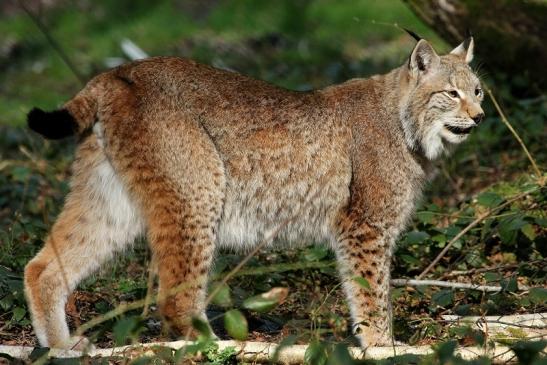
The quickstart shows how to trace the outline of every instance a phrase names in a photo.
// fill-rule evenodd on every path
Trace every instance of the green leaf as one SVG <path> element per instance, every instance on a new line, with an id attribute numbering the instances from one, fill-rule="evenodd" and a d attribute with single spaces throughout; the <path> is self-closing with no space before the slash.
<path id="1" fill-rule="evenodd" d="M 291 346 L 296 343 L 297 337 L 296 335 L 290 335 L 282 339 L 276 348 L 271 360 L 271 363 L 277 363 L 278 361 L 279 354 L 282 349 L 286 347 Z"/>
<path id="2" fill-rule="evenodd" d="M 13 306 L 14 300 L 13 295 L 9 294 L 1 299 L 0 300 L 0 307 L 3 311 L 7 311 Z"/>
<path id="3" fill-rule="evenodd" d="M 212 303 L 219 306 L 224 307 L 229 307 L 232 305 L 232 301 L 230 291 L 231 293 L 230 287 L 225 283 L 216 282 L 211 284 L 210 292 L 216 292 L 212 299 Z"/>
<path id="4" fill-rule="evenodd" d="M 232 309 L 224 314 L 224 325 L 226 330 L 231 337 L 237 340 L 242 341 L 246 340 L 248 333 L 248 326 L 247 321 L 244 315 L 240 311 L 236 309 Z"/>
<path id="5" fill-rule="evenodd" d="M 246 299 L 243 303 L 243 307 L 250 310 L 261 313 L 267 312 L 271 310 L 281 303 L 285 300 L 288 294 L 288 289 L 283 287 L 275 287 L 265 293 L 260 294 Z"/>
<path id="6" fill-rule="evenodd" d="M 359 276 L 357 276 L 352 279 L 358 284 L 358 285 L 367 290 L 370 290 L 371 288 L 370 284 L 367 279 L 364 278 Z"/>
<path id="7" fill-rule="evenodd" d="M 528 296 L 529 296 L 530 300 L 536 304 L 543 304 L 547 303 L 547 290 L 546 288 L 538 287 L 533 287 L 535 288 L 530 288 Z"/>
<path id="8" fill-rule="evenodd" d="M 431 237 L 432 241 L 439 243 L 436 246 L 441 248 L 444 247 L 447 241 L 447 239 L 446 235 L 440 233 L 436 235 L 435 234 L 432 238 Z"/>
<path id="9" fill-rule="evenodd" d="M 491 192 L 484 192 L 477 197 L 477 203 L 488 208 L 493 208 L 497 206 L 503 202 L 504 200 L 501 196 L 495 193 Z"/>
<path id="10" fill-rule="evenodd" d="M 201 318 L 194 316 L 191 321 L 193 328 L 197 330 L 201 335 L 207 339 L 212 337 L 212 331 L 207 321 Z"/>
<path id="11" fill-rule="evenodd" d="M 449 289 L 445 289 L 435 293 L 432 296 L 432 302 L 437 305 L 442 307 L 446 307 L 452 303 L 454 299 L 454 295 L 453 291 Z"/>
<path id="12" fill-rule="evenodd" d="M 13 314 L 12 318 L 15 322 L 19 322 L 20 321 L 24 318 L 26 314 L 26 310 L 24 308 L 20 307 L 17 307 L 13 309 L 12 314 Z"/>
<path id="13" fill-rule="evenodd" d="M 45 347 L 35 347 L 32 351 L 29 356 L 29 358 L 34 364 L 34 362 L 43 361 L 47 360 L 47 357 L 49 353 L 50 349 L 51 348 Z"/>
<path id="14" fill-rule="evenodd" d="M 435 352 L 437 355 L 441 364 L 447 364 L 449 360 L 451 360 L 454 356 L 454 352 L 457 346 L 457 342 L 455 340 L 452 340 L 442 343 L 435 348 Z"/>
<path id="15" fill-rule="evenodd" d="M 414 265 L 417 266 L 421 265 L 421 261 L 411 255 L 403 254 L 399 256 L 401 259 L 410 265 Z"/>
<path id="16" fill-rule="evenodd" d="M 498 282 L 501 280 L 501 276 L 497 273 L 488 272 L 484 273 L 484 278 L 486 282 Z"/>
<path id="17" fill-rule="evenodd" d="M 315 261 L 319 261 L 324 258 L 329 254 L 329 250 L 326 247 L 318 245 L 306 249 L 304 253 L 304 259 L 311 262 Z"/>
<path id="18" fill-rule="evenodd" d="M 526 237 L 532 241 L 534 241 L 537 236 L 533 226 L 530 224 L 525 224 L 525 225 L 521 227 L 521 231 Z"/>
<path id="19" fill-rule="evenodd" d="M 407 292 L 405 288 L 393 288 L 391 291 L 391 297 L 392 301 L 394 301 L 400 297 Z"/>
<path id="20" fill-rule="evenodd" d="M 518 231 L 526 222 L 522 221 L 522 225 L 519 226 L 518 218 L 512 217 L 508 217 L 501 220 L 498 224 L 498 233 L 501 239 L 504 244 L 511 245 L 515 243 L 517 237 Z"/>
<path id="21" fill-rule="evenodd" d="M 329 357 L 327 363 L 329 365 L 350 365 L 355 363 L 354 359 L 351 356 L 349 352 L 347 344 L 337 344 L 332 352 Z"/>
<path id="22" fill-rule="evenodd" d="M 519 360 L 519 363 L 524 364 L 545 364 L 541 361 L 533 362 L 540 357 L 539 356 L 540 352 L 542 352 L 547 345 L 547 340 L 540 340 L 538 341 L 520 341 L 512 345 L 511 348 L 516 355 Z"/>
<path id="23" fill-rule="evenodd" d="M 508 292 L 513 292 L 513 293 L 518 291 L 518 287 L 516 279 L 517 278 L 513 276 L 508 279 L 509 280 L 504 280 L 502 286 L 503 290 L 507 291 Z"/>
<path id="24" fill-rule="evenodd" d="M 423 223 L 426 224 L 433 224 L 435 215 L 435 213 L 428 211 L 421 211 L 416 214 L 418 219 Z"/>
<path id="25" fill-rule="evenodd" d="M 412 232 L 408 232 L 406 236 L 405 241 L 407 244 L 414 244 L 421 243 L 428 239 L 430 237 L 428 233 L 421 231 L 410 231 Z"/>
<path id="26" fill-rule="evenodd" d="M 11 170 L 13 180 L 16 181 L 20 182 L 24 182 L 28 179 L 31 174 L 31 170 L 29 168 L 22 166 L 16 166 Z"/>
<path id="27" fill-rule="evenodd" d="M 127 342 L 127 340 L 131 340 L 135 335 L 138 325 L 138 320 L 134 317 L 124 317 L 116 322 L 113 328 L 113 333 L 115 341 L 117 345 L 125 345 Z"/>
<path id="28" fill-rule="evenodd" d="M 307 364 L 322 365 L 326 363 L 327 359 L 327 353 L 325 344 L 320 342 L 317 340 L 312 340 L 308 346 L 304 354 L 304 363 Z"/>

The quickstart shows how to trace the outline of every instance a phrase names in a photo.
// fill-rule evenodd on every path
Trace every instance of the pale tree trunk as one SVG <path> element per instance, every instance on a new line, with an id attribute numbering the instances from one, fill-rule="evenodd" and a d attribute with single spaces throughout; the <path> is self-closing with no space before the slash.
<path id="1" fill-rule="evenodd" d="M 547 1 L 542 0 L 403 0 L 417 16 L 430 26 L 443 38 L 452 45 L 458 45 L 465 37 L 467 30 L 471 31 L 475 39 L 477 56 L 490 72 L 502 71 L 518 84 L 517 75 L 528 82 L 522 82 L 521 89 L 530 88 L 524 92 L 539 94 L 543 93 L 547 85 Z"/>

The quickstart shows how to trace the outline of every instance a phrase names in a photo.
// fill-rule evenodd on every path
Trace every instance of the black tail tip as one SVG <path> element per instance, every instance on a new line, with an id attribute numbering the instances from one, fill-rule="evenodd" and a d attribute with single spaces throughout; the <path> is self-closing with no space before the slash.
<path id="1" fill-rule="evenodd" d="M 76 122 L 70 113 L 65 109 L 61 109 L 50 112 L 46 112 L 38 108 L 34 108 L 27 114 L 27 123 L 29 128 L 48 139 L 61 139 L 75 134 L 77 127 Z"/>

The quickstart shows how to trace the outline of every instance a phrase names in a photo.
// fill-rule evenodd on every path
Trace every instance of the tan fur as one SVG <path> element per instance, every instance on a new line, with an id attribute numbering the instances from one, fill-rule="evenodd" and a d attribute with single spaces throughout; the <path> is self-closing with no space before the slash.
<path id="1" fill-rule="evenodd" d="M 282 229 L 275 243 L 326 242 L 335 251 L 357 334 L 363 346 L 390 344 L 391 311 L 389 301 L 390 262 L 395 241 L 409 219 L 431 167 L 431 159 L 437 158 L 448 144 L 461 142 L 465 137 L 451 133 L 443 125 L 468 126 L 480 110 L 480 96 L 473 95 L 479 81 L 467 65 L 465 48 L 439 58 L 426 41 L 420 41 L 407 64 L 385 75 L 350 81 L 318 91 L 298 92 L 286 90 L 247 77 L 178 58 L 155 58 L 127 64 L 98 76 L 65 107 L 77 119 L 82 140 L 74 164 L 71 193 L 41 252 L 26 266 L 25 286 L 38 338 L 43 346 L 70 347 L 78 340 L 70 338 L 64 315 L 64 302 L 77 283 L 141 234 L 146 233 L 159 270 L 160 311 L 184 335 L 192 315 L 203 315 L 207 275 L 216 247 L 250 249 L 300 209 L 301 214 Z M 455 88 L 462 93 L 461 101 L 453 100 L 443 91 Z M 362 288 L 352 279 L 357 276 L 368 279 L 371 289 Z"/>

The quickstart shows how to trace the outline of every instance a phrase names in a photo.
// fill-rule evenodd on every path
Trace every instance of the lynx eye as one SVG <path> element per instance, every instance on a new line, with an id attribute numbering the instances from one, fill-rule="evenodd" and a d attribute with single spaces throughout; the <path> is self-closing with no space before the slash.
<path id="1" fill-rule="evenodd" d="M 458 91 L 454 90 L 450 90 L 446 91 L 448 95 L 452 98 L 459 98 L 459 94 Z"/>
<path id="2" fill-rule="evenodd" d="M 475 90 L 475 95 L 480 98 L 480 96 L 481 98 L 483 94 L 483 90 L 481 88 L 477 87 Z"/>

